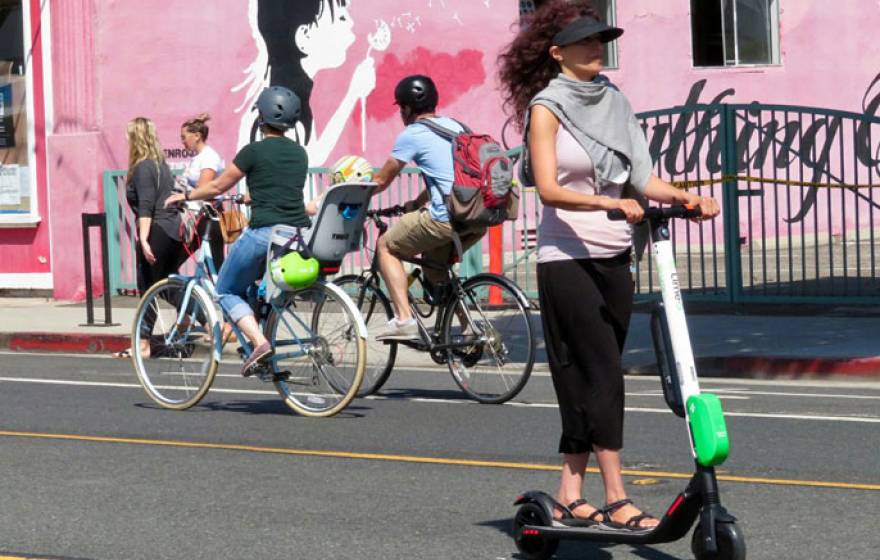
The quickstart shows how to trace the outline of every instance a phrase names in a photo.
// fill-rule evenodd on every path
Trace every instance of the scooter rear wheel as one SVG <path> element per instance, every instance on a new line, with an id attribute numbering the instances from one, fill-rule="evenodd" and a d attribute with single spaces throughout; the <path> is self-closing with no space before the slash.
<path id="1" fill-rule="evenodd" d="M 703 537 L 702 527 L 699 524 L 695 529 L 692 537 L 691 548 L 696 560 L 746 560 L 746 545 L 744 536 L 742 530 L 734 523 L 716 523 L 716 540 L 718 549 L 717 553 L 712 554 L 704 553 L 701 545 Z"/>
<path id="2" fill-rule="evenodd" d="M 539 536 L 529 535 L 524 535 L 523 530 L 526 525 L 539 526 L 548 526 L 551 521 L 546 518 L 546 512 L 536 504 L 528 503 L 521 506 L 513 519 L 513 533 L 516 546 L 523 558 L 527 560 L 548 560 L 555 552 L 559 543 L 557 539 L 551 539 Z"/>

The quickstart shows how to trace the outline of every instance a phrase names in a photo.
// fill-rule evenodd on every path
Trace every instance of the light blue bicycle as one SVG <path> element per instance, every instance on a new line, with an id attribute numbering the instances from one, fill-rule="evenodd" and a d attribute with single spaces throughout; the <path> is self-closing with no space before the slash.
<path id="1" fill-rule="evenodd" d="M 291 291 L 275 285 L 268 274 L 258 288 L 255 284 L 252 302 L 258 320 L 276 353 L 255 376 L 265 382 L 272 382 L 288 406 L 303 416 L 320 417 L 331 416 L 343 410 L 356 395 L 364 375 L 367 331 L 357 306 L 340 288 L 321 278 L 307 288 Z M 135 316 L 132 334 L 132 359 L 138 378 L 151 399 L 164 408 L 182 410 L 196 405 L 211 387 L 223 357 L 222 320 L 231 326 L 241 345 L 237 352 L 242 359 L 253 350 L 239 329 L 215 304 L 214 282 L 216 277 L 210 246 L 210 228 L 206 228 L 196 258 L 196 270 L 192 276 L 173 276 L 156 283 L 143 294 Z M 337 240 L 349 231 L 360 231 L 371 189 L 358 186 L 328 197 L 316 221 L 309 245 L 327 273 L 338 266 L 350 243 L 340 246 Z M 273 230 L 268 259 L 278 256 L 298 230 L 277 225 Z M 216 210 L 206 203 L 196 213 L 201 220 L 217 219 Z M 236 197 L 220 197 L 229 201 Z"/>

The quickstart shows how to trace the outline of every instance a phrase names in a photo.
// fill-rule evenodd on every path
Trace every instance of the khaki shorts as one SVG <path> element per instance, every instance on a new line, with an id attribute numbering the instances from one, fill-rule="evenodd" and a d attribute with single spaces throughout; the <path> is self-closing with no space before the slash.
<path id="1" fill-rule="evenodd" d="M 426 208 L 403 215 L 399 221 L 387 231 L 384 237 L 385 243 L 393 254 L 399 257 L 413 257 L 420 254 L 427 258 L 440 263 L 447 263 L 453 253 L 452 226 L 447 222 L 440 222 L 433 219 Z M 486 231 L 485 226 L 458 232 L 464 252 L 483 237 Z M 423 266 L 423 273 L 428 280 L 436 283 L 446 279 L 445 272 Z"/>

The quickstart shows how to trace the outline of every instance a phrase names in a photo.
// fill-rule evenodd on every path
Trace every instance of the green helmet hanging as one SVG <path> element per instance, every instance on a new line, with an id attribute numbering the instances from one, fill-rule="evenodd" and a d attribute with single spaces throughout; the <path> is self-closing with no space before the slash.
<path id="1" fill-rule="evenodd" d="M 315 282 L 319 275 L 319 264 L 316 258 L 305 258 L 298 252 L 294 251 L 271 261 L 269 266 L 272 279 L 275 284 L 283 288 L 285 285 L 291 289 L 301 289 L 309 286 Z"/>

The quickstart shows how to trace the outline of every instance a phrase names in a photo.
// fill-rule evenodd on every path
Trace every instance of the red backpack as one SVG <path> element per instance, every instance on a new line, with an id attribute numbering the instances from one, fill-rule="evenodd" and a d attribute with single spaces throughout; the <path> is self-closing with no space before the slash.
<path id="1" fill-rule="evenodd" d="M 515 189 L 512 164 L 502 148 L 491 136 L 475 134 L 460 122 L 463 132 L 455 132 L 427 119 L 416 120 L 436 134 L 451 142 L 454 170 L 453 189 L 445 200 L 453 224 L 464 226 L 488 226 L 501 224 L 506 220 L 515 220 L 518 215 L 519 194 Z"/>

